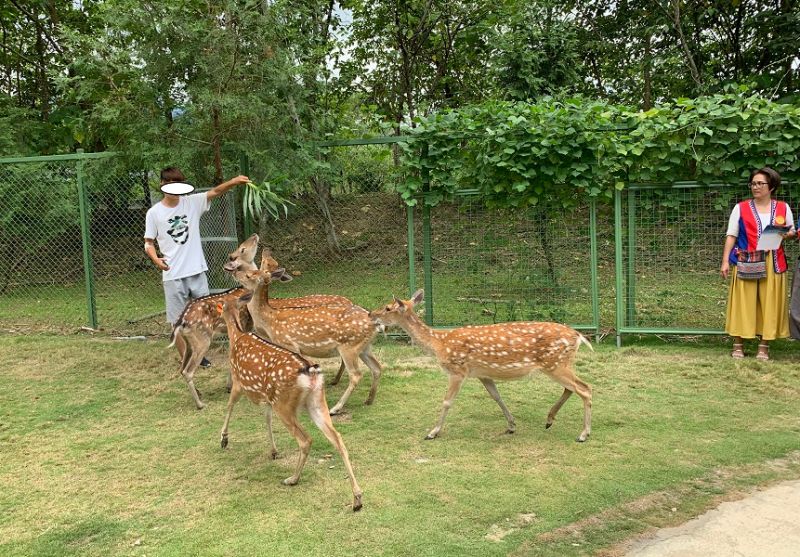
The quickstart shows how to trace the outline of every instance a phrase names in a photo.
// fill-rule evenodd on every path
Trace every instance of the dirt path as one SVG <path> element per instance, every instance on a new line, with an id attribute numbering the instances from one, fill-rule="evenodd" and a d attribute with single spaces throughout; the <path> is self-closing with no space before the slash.
<path id="1" fill-rule="evenodd" d="M 797 557 L 800 553 L 800 479 L 781 483 L 737 501 L 726 502 L 681 526 L 661 529 L 653 535 L 634 542 L 625 556 L 632 557 Z"/>

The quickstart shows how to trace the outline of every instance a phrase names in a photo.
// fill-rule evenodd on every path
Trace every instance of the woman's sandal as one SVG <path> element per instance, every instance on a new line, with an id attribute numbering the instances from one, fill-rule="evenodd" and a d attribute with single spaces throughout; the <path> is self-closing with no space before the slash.
<path id="1" fill-rule="evenodd" d="M 758 352 L 756 356 L 757 360 L 765 361 L 769 361 L 769 346 L 764 344 L 758 344 Z"/>
<path id="2" fill-rule="evenodd" d="M 740 359 L 745 357 L 743 350 L 743 344 L 741 343 L 734 343 L 733 345 L 733 349 L 731 353 L 731 356 L 736 359 Z"/>

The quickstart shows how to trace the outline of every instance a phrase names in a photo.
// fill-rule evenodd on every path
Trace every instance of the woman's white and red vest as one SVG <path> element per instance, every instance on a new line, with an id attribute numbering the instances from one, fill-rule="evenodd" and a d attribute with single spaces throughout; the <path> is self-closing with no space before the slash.
<path id="1" fill-rule="evenodd" d="M 730 251 L 729 262 L 734 265 L 737 263 L 737 252 L 742 251 L 756 251 L 758 240 L 761 235 L 763 227 L 753 199 L 738 203 L 740 213 L 739 224 L 739 232 L 736 238 L 735 247 Z M 775 273 L 779 274 L 785 272 L 788 268 L 783 244 L 774 252 L 773 263 Z M 781 201 L 771 200 L 770 220 L 769 224 L 774 224 L 776 217 L 782 217 L 786 224 L 787 204 Z"/>

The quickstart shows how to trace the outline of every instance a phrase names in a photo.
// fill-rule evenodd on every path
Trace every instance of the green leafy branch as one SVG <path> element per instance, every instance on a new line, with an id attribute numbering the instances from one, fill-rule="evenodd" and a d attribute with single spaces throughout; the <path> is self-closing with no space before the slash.
<path id="1" fill-rule="evenodd" d="M 243 210 L 245 217 L 249 217 L 257 219 L 264 213 L 269 214 L 273 219 L 278 220 L 283 212 L 284 217 L 288 216 L 288 206 L 295 204 L 278 194 L 270 183 L 265 181 L 260 184 L 249 182 L 245 185 L 243 196 Z"/>

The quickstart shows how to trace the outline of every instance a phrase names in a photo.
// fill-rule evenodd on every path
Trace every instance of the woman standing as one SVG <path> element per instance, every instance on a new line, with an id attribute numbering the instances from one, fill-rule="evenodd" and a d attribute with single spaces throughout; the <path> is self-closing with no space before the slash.
<path id="1" fill-rule="evenodd" d="M 744 358 L 743 339 L 760 338 L 756 359 L 769 360 L 769 341 L 789 336 L 789 306 L 787 296 L 787 262 L 782 244 L 777 250 L 762 251 L 757 249 L 758 241 L 767 225 L 789 228 L 783 237 L 795 237 L 793 214 L 786 203 L 773 199 L 781 183 L 780 175 L 773 169 L 765 167 L 751 173 L 749 184 L 752 197 L 737 204 L 730 215 L 720 272 L 723 278 L 732 277 L 729 288 L 725 332 L 733 337 L 732 358 Z"/>

